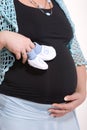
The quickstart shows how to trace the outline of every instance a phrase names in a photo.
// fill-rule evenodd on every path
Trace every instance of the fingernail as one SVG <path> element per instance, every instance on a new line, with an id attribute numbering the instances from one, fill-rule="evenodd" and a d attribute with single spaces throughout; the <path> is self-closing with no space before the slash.
<path id="1" fill-rule="evenodd" d="M 49 115 L 52 117 L 54 117 L 54 115 L 52 114 Z"/>
<path id="2" fill-rule="evenodd" d="M 63 99 L 66 101 L 69 99 L 66 97 Z"/>
<path id="3" fill-rule="evenodd" d="M 47 110 L 50 112 L 52 112 L 52 110 Z"/>

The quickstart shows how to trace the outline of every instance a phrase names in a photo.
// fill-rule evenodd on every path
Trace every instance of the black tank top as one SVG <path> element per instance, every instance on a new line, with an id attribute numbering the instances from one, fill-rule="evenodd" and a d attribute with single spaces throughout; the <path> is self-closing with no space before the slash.
<path id="1" fill-rule="evenodd" d="M 53 10 L 53 12 L 51 16 L 47 16 L 44 14 L 38 9 L 31 7 L 29 7 L 21 3 L 17 0 L 14 0 L 17 17 L 17 20 L 19 29 L 19 33 L 24 35 L 28 37 L 33 41 L 35 41 L 39 43 L 40 44 L 50 45 L 54 47 L 56 49 L 57 55 L 55 59 L 51 61 L 47 62 L 49 66 L 49 70 L 41 70 L 30 67 L 27 62 L 23 65 L 20 59 L 19 61 L 16 60 L 13 67 L 11 67 L 9 71 L 6 73 L 4 81 L 0 87 L 0 92 L 5 94 L 8 95 L 17 97 L 31 101 L 42 103 L 49 104 L 56 102 L 60 103 L 64 102 L 64 98 L 67 94 L 71 94 L 75 91 L 77 82 L 77 77 L 74 62 L 70 53 L 67 47 L 67 45 L 70 40 L 73 36 L 72 29 L 69 22 L 64 13 L 57 3 L 53 0 L 52 0 L 53 4 L 52 12 Z M 44 11 L 51 11 L 48 9 L 44 9 Z"/>

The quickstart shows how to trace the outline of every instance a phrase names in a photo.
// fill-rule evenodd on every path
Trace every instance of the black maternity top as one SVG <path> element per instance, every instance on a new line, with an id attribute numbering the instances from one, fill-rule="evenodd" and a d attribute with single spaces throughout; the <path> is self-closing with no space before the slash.
<path id="1" fill-rule="evenodd" d="M 64 96 L 71 94 L 75 91 L 77 82 L 77 77 L 74 62 L 67 46 L 68 43 L 73 36 L 73 34 L 71 26 L 66 17 L 64 13 L 58 5 L 54 0 L 52 0 L 53 4 L 53 13 L 51 16 L 47 16 L 44 14 L 38 9 L 31 7 L 29 7 L 23 4 L 17 0 L 15 0 L 15 7 L 17 15 L 17 20 L 19 29 L 19 33 L 24 35 L 28 37 L 33 41 L 35 41 L 41 44 L 49 45 L 53 46 L 56 50 L 57 54 L 56 58 L 46 63 L 50 66 L 48 70 L 40 70 L 29 66 L 27 62 L 24 64 L 21 63 L 22 59 L 18 61 L 18 60 L 15 61 L 14 66 L 10 68 L 10 70 L 6 73 L 5 78 L 5 79 L 0 87 L 0 93 L 4 93 L 4 94 L 17 97 L 31 101 L 41 103 L 50 104 L 56 102 L 60 103 L 64 102 Z M 44 9 L 44 11 L 50 11 L 50 9 Z"/>

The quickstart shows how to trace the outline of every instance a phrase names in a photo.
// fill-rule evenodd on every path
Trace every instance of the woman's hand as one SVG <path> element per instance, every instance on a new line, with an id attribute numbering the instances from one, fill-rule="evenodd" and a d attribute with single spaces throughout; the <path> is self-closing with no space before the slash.
<path id="1" fill-rule="evenodd" d="M 49 110 L 50 114 L 55 117 L 59 117 L 64 115 L 67 114 L 67 113 L 72 111 L 76 108 L 81 104 L 82 104 L 86 97 L 86 67 L 83 65 L 79 66 L 76 67 L 77 75 L 77 85 L 76 92 L 71 95 L 68 95 L 64 97 L 64 100 L 67 102 L 65 103 L 60 104 L 56 103 L 55 102 L 52 106 L 54 107 L 50 109 Z"/>
<path id="2" fill-rule="evenodd" d="M 8 50 L 14 54 L 15 54 L 17 60 L 19 60 L 22 56 L 23 61 L 21 62 L 25 63 L 27 59 L 27 53 L 25 53 L 31 51 L 34 47 L 34 45 L 30 39 L 20 34 L 14 32 L 8 31 L 3 31 L 1 32 L 0 33 L 0 38 L 1 36 L 0 41 L 0 49 L 2 49 L 4 47 L 8 49 Z"/>
<path id="3" fill-rule="evenodd" d="M 50 112 L 51 116 L 55 117 L 59 117 L 63 116 L 68 113 L 72 111 L 76 108 L 81 104 L 83 104 L 81 103 L 85 100 L 86 96 L 86 93 L 74 92 L 76 93 L 74 93 L 71 95 L 66 96 L 64 99 L 67 103 L 64 103 L 60 104 L 56 103 L 52 104 L 52 108 L 48 110 Z"/>

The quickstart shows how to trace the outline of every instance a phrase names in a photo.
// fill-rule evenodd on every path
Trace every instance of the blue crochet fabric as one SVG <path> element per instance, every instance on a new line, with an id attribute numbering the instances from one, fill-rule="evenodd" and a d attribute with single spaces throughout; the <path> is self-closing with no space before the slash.
<path id="1" fill-rule="evenodd" d="M 14 4 L 14 0 L 0 0 L 0 31 L 7 30 L 11 31 L 18 32 L 18 27 L 16 18 L 16 14 Z M 5 48 L 1 50 L 0 53 L 0 85 L 4 79 L 4 77 L 7 70 L 8 72 L 9 68 L 9 66 L 10 68 L 13 64 L 15 60 L 14 56 L 6 49 Z M 76 65 L 82 65 L 87 64 L 85 59 L 83 55 L 79 45 L 77 41 L 75 35 L 72 40 L 71 38 L 71 41 L 69 42 L 68 47 L 70 51 Z M 64 0 L 55 0 L 59 5 L 62 9 L 66 15 L 70 23 L 73 30 L 73 34 L 74 32 L 74 25 L 71 20 L 69 14 L 69 13 L 63 1 Z"/>
<path id="2" fill-rule="evenodd" d="M 10 66 L 12 66 L 14 61 L 15 61 L 15 59 L 11 53 L 5 49 L 2 49 L 4 50 L 0 52 L 0 85 L 1 83 L 4 79 L 5 72 L 7 72 L 8 71 Z"/>

